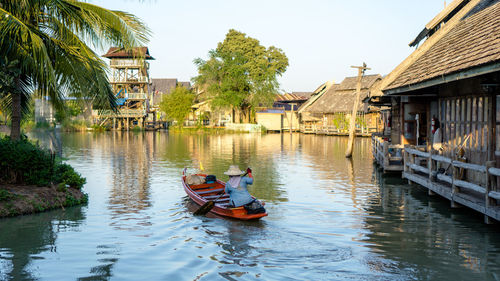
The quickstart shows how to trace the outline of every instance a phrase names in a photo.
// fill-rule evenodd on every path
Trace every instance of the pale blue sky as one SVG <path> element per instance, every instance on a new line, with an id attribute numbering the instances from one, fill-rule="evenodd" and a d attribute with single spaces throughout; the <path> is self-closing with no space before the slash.
<path id="1" fill-rule="evenodd" d="M 151 62 L 151 78 L 177 78 L 181 81 L 188 81 L 197 74 L 193 61 L 197 57 L 206 58 L 209 50 L 215 48 L 218 42 L 223 40 L 228 30 L 233 28 L 259 40 L 265 47 L 273 45 L 282 49 L 289 59 L 289 68 L 280 80 L 282 90 L 287 92 L 298 91 L 312 91 L 324 81 L 333 80 L 338 83 L 346 76 L 354 76 L 358 73 L 349 66 L 365 62 L 373 69 L 366 74 L 387 74 L 414 50 L 407 45 L 444 6 L 444 0 L 311 0 L 307 1 L 255 0 L 250 1 L 210 0 L 155 1 L 115 0 L 92 0 L 91 2 L 111 9 L 127 11 L 143 19 L 153 32 L 149 45 L 150 54 L 157 59 Z"/>

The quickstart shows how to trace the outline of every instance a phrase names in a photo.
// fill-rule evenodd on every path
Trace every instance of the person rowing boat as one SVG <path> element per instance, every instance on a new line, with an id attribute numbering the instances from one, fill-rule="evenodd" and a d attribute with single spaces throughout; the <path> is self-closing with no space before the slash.
<path id="1" fill-rule="evenodd" d="M 237 207 L 244 206 L 248 213 L 252 214 L 265 212 L 263 205 L 256 199 L 251 196 L 246 187 L 253 184 L 252 170 L 248 167 L 246 173 L 240 170 L 238 166 L 234 165 L 230 165 L 229 170 L 223 173 L 229 176 L 229 180 L 227 182 L 225 186 L 225 193 L 229 194 L 230 198 L 230 205 L 233 207 Z M 245 173 L 248 176 L 244 176 Z"/>

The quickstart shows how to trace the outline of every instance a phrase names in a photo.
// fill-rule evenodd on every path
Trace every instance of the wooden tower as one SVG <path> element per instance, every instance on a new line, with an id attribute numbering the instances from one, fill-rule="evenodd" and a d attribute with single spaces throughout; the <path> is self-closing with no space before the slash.
<path id="1" fill-rule="evenodd" d="M 150 110 L 150 106 L 152 99 L 149 95 L 148 90 L 148 86 L 150 82 L 149 73 L 149 60 L 155 59 L 150 55 L 147 47 L 140 47 L 126 51 L 121 48 L 111 47 L 103 57 L 110 59 L 111 76 L 110 81 L 118 103 L 118 112 L 104 112 L 100 113 L 99 117 L 102 123 L 111 122 L 114 129 L 123 129 L 127 130 L 136 126 L 138 126 L 142 128 Z"/>

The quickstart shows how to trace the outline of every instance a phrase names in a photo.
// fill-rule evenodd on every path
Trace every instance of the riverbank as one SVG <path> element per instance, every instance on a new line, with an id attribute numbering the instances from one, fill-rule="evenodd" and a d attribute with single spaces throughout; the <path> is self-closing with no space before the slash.
<path id="1" fill-rule="evenodd" d="M 69 207 L 88 203 L 88 196 L 80 190 L 75 188 L 68 188 L 64 191 L 60 191 L 55 187 L 42 187 L 27 185 L 0 185 L 0 218 L 7 217 L 30 214 L 61 208 Z"/>

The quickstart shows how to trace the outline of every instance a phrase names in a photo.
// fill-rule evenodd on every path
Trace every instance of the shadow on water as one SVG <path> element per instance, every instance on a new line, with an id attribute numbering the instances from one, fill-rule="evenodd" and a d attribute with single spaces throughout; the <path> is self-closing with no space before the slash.
<path id="1" fill-rule="evenodd" d="M 44 257 L 39 255 L 45 252 L 57 253 L 57 237 L 59 233 L 69 231 L 77 231 L 85 219 L 85 207 L 77 206 L 60 210 L 50 211 L 37 214 L 12 218 L 8 218 L 0 219 L 1 228 L 0 235 L 0 269 L 0 280 L 34 280 L 38 279 L 36 275 L 32 275 L 35 270 L 30 267 L 31 261 L 38 259 L 44 259 Z"/>

